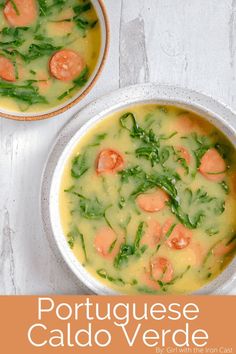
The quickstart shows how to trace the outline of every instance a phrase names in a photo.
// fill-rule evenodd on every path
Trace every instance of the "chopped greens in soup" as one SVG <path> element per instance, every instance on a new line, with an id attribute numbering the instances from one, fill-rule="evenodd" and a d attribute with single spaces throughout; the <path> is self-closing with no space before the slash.
<path id="1" fill-rule="evenodd" d="M 0 87 L 1 107 L 13 111 L 37 112 L 49 109 L 59 105 L 76 95 L 88 81 L 97 64 L 101 45 L 101 32 L 97 14 L 91 2 L 87 0 L 10 0 L 0 2 Z"/>
<path id="2" fill-rule="evenodd" d="M 200 288 L 219 275 L 235 255 L 236 243 L 236 164 L 234 147 L 214 126 L 195 114 L 173 106 L 144 105 L 132 107 L 102 120 L 80 140 L 66 166 L 61 183 L 60 206 L 61 220 L 69 245 L 78 259 L 91 274 L 108 286 L 119 292 L 135 294 L 142 293 L 158 294 L 163 293 L 189 293 Z"/>

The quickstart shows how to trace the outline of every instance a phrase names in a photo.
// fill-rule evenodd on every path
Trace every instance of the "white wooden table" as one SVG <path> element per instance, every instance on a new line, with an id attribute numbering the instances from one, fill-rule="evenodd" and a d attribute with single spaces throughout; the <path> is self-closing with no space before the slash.
<path id="1" fill-rule="evenodd" d="M 42 228 L 39 206 L 42 171 L 51 146 L 58 132 L 77 110 L 94 99 L 117 88 L 132 84 L 150 81 L 165 84 L 172 84 L 200 91 L 230 106 L 232 110 L 236 110 L 236 0 L 105 0 L 111 25 L 111 43 L 109 56 L 105 69 L 96 86 L 84 101 L 68 112 L 57 118 L 36 122 L 18 122 L 0 119 L 0 294 L 35 294 L 66 293 L 71 294 L 81 292 L 72 277 L 55 259 Z M 236 295 L 236 288 L 232 293 Z"/>

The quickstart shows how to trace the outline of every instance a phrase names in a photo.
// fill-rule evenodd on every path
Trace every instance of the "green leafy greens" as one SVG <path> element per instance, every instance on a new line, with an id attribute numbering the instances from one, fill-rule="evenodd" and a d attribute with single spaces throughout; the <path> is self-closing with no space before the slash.
<path id="1" fill-rule="evenodd" d="M 80 154 L 76 156 L 72 161 L 71 176 L 74 178 L 78 179 L 82 176 L 88 171 L 89 167 L 87 163 L 87 161 L 86 154 Z"/>
<path id="2" fill-rule="evenodd" d="M 34 85 L 35 81 L 31 80 L 32 81 L 27 81 L 23 84 L 19 85 L 13 84 L 14 83 L 0 81 L 0 95 L 3 96 L 7 97 L 11 97 L 28 104 L 29 105 L 35 104 L 38 103 L 48 103 L 48 102 L 45 97 L 40 95 L 38 91 L 38 87 Z"/>

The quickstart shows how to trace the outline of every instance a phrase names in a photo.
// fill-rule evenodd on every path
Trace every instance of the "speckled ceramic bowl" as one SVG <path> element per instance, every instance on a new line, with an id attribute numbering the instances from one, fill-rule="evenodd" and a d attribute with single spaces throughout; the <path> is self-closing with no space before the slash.
<path id="1" fill-rule="evenodd" d="M 0 117 L 8 118 L 15 120 L 24 120 L 30 121 L 46 119 L 57 115 L 67 110 L 83 99 L 89 92 L 93 87 L 102 71 L 107 57 L 109 45 L 110 36 L 109 23 L 107 14 L 103 0 L 91 0 L 93 5 L 96 10 L 100 23 L 101 27 L 101 37 L 102 35 L 101 47 L 98 61 L 96 67 L 85 86 L 75 95 L 71 99 L 66 101 L 62 104 L 48 110 L 42 111 L 35 113 L 24 113 L 6 110 L 0 107 Z"/>
<path id="2" fill-rule="evenodd" d="M 99 121 L 100 121 L 113 112 L 121 110 L 130 105 L 147 103 L 170 104 L 180 106 L 203 116 L 225 134 L 236 148 L 236 116 L 226 107 L 211 98 L 199 93 L 176 87 L 162 86 L 151 84 L 133 86 L 119 90 L 97 100 L 90 104 L 77 114 L 61 132 L 53 148 L 47 163 L 44 174 L 42 188 L 42 214 L 45 230 L 48 236 L 49 240 L 58 260 L 63 260 L 69 267 L 76 277 L 79 282 L 95 293 L 108 295 L 115 294 L 115 292 L 101 283 L 87 272 L 85 268 L 81 265 L 68 246 L 67 241 L 61 226 L 59 212 L 59 191 L 62 174 L 66 162 L 75 146 L 84 134 Z M 228 294 L 236 285 L 236 257 L 223 272 L 214 280 L 206 286 L 195 293 L 197 294 Z"/>

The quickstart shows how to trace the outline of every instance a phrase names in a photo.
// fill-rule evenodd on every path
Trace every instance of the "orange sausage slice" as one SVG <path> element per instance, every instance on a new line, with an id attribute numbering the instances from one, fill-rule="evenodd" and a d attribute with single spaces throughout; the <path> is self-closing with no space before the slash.
<path id="1" fill-rule="evenodd" d="M 139 207 L 141 209 L 147 212 L 156 212 L 162 210 L 165 206 L 166 202 L 170 199 L 166 192 L 159 188 L 154 192 L 153 193 L 141 194 L 138 196 L 136 200 Z"/>
<path id="2" fill-rule="evenodd" d="M 141 245 L 146 245 L 151 248 L 152 248 L 156 247 L 159 242 L 161 238 L 162 232 L 161 226 L 158 221 L 154 220 L 156 219 L 152 219 L 148 221 L 148 226 L 146 231 L 144 235 L 141 240 Z"/>
<path id="3" fill-rule="evenodd" d="M 194 121 L 191 115 L 192 114 L 185 113 L 187 114 L 180 115 L 178 119 L 177 120 L 177 130 L 181 133 L 188 133 L 194 131 L 195 126 Z"/>
<path id="4" fill-rule="evenodd" d="M 78 77 L 84 68 L 85 64 L 83 59 L 80 54 L 72 50 L 66 49 L 57 52 L 52 56 L 50 61 L 49 64 L 50 71 L 53 76 L 57 79 L 63 81 L 69 81 L 73 80 Z"/>
<path id="5" fill-rule="evenodd" d="M 170 282 L 173 278 L 173 276 L 174 272 L 173 267 L 169 260 L 163 257 L 156 257 L 151 261 L 150 265 L 151 273 L 153 279 L 157 281 L 158 280 L 160 280 L 166 283 Z"/>
<path id="6" fill-rule="evenodd" d="M 96 163 L 96 171 L 98 174 L 107 173 L 114 173 L 119 171 L 123 169 L 124 165 L 124 161 L 122 156 L 121 155 L 121 154 L 114 150 L 110 149 L 106 149 L 102 151 L 99 153 Z"/>
<path id="7" fill-rule="evenodd" d="M 201 160 L 201 164 L 199 168 L 200 173 L 207 179 L 214 182 L 221 182 L 225 177 L 225 173 L 226 167 L 227 169 L 226 163 L 219 153 L 215 148 L 211 148 L 204 154 Z"/>
<path id="8" fill-rule="evenodd" d="M 8 59 L 2 56 L 0 56 L 0 78 L 7 81 L 14 82 L 16 81 L 16 77 L 15 70 L 13 63 Z"/>
<path id="9" fill-rule="evenodd" d="M 165 242 L 168 247 L 175 250 L 180 250 L 186 248 L 190 244 L 192 236 L 192 232 L 183 225 L 181 224 L 174 225 L 174 224 L 171 220 L 167 220 L 162 229 L 163 237 L 167 238 L 166 242 Z M 168 235 L 168 231 L 169 232 L 171 231 L 170 235 Z M 174 228 L 171 230 L 172 226 Z"/>
<path id="10" fill-rule="evenodd" d="M 37 17 L 37 8 L 36 1 L 34 0 L 14 0 L 14 2 L 16 6 L 16 9 L 13 5 L 11 1 L 7 1 L 3 11 L 5 17 L 8 22 L 12 27 L 16 27 L 29 26 L 33 24 L 36 21 Z"/>
<path id="11" fill-rule="evenodd" d="M 102 227 L 98 232 L 95 237 L 94 244 L 94 246 L 96 250 L 102 257 L 107 258 L 113 258 L 117 251 L 117 243 L 119 242 L 116 242 L 115 247 L 111 250 L 112 245 L 113 245 L 117 238 L 117 236 L 113 230 L 111 228 L 107 227 Z"/>

